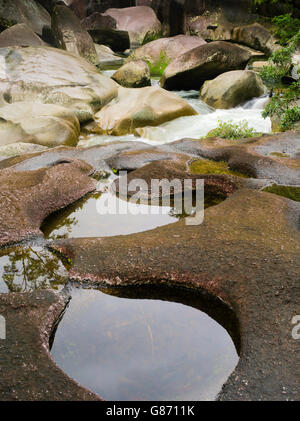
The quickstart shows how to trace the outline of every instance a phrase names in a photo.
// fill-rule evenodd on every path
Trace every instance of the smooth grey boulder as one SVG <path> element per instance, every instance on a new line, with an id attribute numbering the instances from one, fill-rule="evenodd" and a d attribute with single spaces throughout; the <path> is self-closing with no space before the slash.
<path id="1" fill-rule="evenodd" d="M 151 86 L 151 80 L 150 71 L 148 66 L 146 62 L 142 60 L 134 60 L 136 61 L 131 61 L 125 64 L 118 70 L 113 74 L 112 79 L 116 81 L 120 85 L 127 88 L 142 88 L 147 86 Z"/>
<path id="2" fill-rule="evenodd" d="M 0 48 L 0 92 L 2 100 L 6 98 L 11 103 L 22 101 L 61 105 L 74 112 L 81 123 L 92 119 L 94 114 L 118 95 L 118 86 L 113 80 L 101 74 L 97 68 L 82 58 L 62 50 L 46 47 L 30 47 L 26 48 L 14 47 Z"/>
<path id="3" fill-rule="evenodd" d="M 127 31 L 129 34 L 131 46 L 136 46 L 141 45 L 148 40 L 161 36 L 161 24 L 152 8 L 147 6 L 135 6 L 137 7 L 114 8 L 109 8 L 103 15 L 112 17 L 116 22 L 116 29 L 123 31 Z"/>
<path id="4" fill-rule="evenodd" d="M 263 95 L 265 89 L 262 80 L 254 71 L 248 70 L 238 70 L 224 73 L 212 80 L 205 82 L 200 92 L 200 98 L 210 106 L 219 109 L 228 109 L 233 108 L 253 98 Z"/>
<path id="5" fill-rule="evenodd" d="M 163 73 L 160 84 L 162 88 L 173 90 L 180 90 L 199 89 L 206 80 L 212 79 L 225 72 L 235 70 L 241 70 L 245 68 L 251 56 L 250 52 L 234 44 L 222 41 L 218 41 L 203 45 L 193 49 L 178 57 L 169 64 Z"/>
<path id="6" fill-rule="evenodd" d="M 203 39 L 197 36 L 182 35 L 171 37 L 161 38 L 148 43 L 134 50 L 128 58 L 127 61 L 144 59 L 149 65 L 153 75 L 161 75 L 167 65 L 173 60 L 186 52 L 207 43 Z"/>
<path id="7" fill-rule="evenodd" d="M 37 144 L 48 147 L 53 147 L 63 145 L 75 146 L 77 144 L 80 131 L 80 127 L 79 122 L 75 115 L 69 110 L 61 106 L 50 104 L 43 104 L 28 102 L 17 102 L 0 108 L 0 117 L 1 135 L 0 145 L 13 144 L 17 142 L 28 142 Z"/>
<path id="8" fill-rule="evenodd" d="M 266 54 L 270 56 L 276 51 L 281 48 L 276 39 L 267 29 L 258 23 L 254 23 L 254 24 L 237 27 L 233 29 L 232 36 L 232 40 L 239 43 L 246 45 L 257 50 L 263 51 Z"/>
<path id="9" fill-rule="evenodd" d="M 22 24 L 17 24 L 7 29 L 0 33 L 0 48 L 12 46 L 34 46 L 32 47 L 47 45 L 27 24 L 21 23 Z"/>

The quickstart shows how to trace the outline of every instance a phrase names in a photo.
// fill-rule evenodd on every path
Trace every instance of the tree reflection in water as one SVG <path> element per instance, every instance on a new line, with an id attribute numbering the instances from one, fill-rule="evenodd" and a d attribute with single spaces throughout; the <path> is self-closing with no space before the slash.
<path id="1" fill-rule="evenodd" d="M 43 247 L 24 246 L 24 247 L 18 246 L 0 251 L 0 292 L 14 292 L 28 292 L 40 289 L 47 289 L 58 290 L 62 289 L 67 279 L 67 271 L 61 260 L 55 255 Z"/>

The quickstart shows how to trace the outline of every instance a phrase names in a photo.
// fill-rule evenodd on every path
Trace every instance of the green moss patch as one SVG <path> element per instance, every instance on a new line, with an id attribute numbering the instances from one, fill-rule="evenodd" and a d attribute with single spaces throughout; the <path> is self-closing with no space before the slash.
<path id="1" fill-rule="evenodd" d="M 284 158 L 290 158 L 290 155 L 285 153 L 275 152 L 271 152 L 270 155 L 275 157 Z"/>
<path id="2" fill-rule="evenodd" d="M 262 191 L 266 192 L 271 193 L 288 198 L 289 199 L 300 202 L 300 187 L 287 186 L 283 186 L 274 184 L 274 185 L 267 187 Z"/>
<path id="3" fill-rule="evenodd" d="M 223 161 L 217 162 L 211 160 L 199 159 L 200 160 L 193 161 L 190 166 L 190 172 L 195 174 L 199 174 L 226 175 L 230 175 L 247 178 L 247 176 L 243 174 L 236 171 L 230 170 L 227 163 Z"/>

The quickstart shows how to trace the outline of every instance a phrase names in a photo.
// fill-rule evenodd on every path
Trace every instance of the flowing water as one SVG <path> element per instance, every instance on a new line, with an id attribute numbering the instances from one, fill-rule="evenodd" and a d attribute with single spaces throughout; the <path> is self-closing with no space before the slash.
<path id="1" fill-rule="evenodd" d="M 249 127 L 260 133 L 267 133 L 271 132 L 271 122 L 270 118 L 264 119 L 261 114 L 268 100 L 267 96 L 252 99 L 244 104 L 235 108 L 227 110 L 215 110 L 204 103 L 199 97 L 199 92 L 195 90 L 189 91 L 173 91 L 178 95 L 186 100 L 198 113 L 198 115 L 179 118 L 156 127 L 147 127 L 142 130 L 140 138 L 133 135 L 128 135 L 116 137 L 112 136 L 91 135 L 81 139 L 78 145 L 86 147 L 111 142 L 112 140 L 123 141 L 134 141 L 139 140 L 150 144 L 157 145 L 167 143 L 184 138 L 193 138 L 198 139 L 207 135 L 209 131 L 217 127 L 220 121 L 237 123 L 244 120 L 248 122 Z M 102 72 L 111 78 L 114 71 L 112 70 Z M 152 78 L 152 85 L 158 85 L 158 80 Z"/>

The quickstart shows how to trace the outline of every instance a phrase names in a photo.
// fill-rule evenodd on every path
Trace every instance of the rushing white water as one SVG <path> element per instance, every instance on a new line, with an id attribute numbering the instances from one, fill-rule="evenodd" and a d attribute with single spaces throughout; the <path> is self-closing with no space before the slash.
<path id="1" fill-rule="evenodd" d="M 113 141 L 134 141 L 139 140 L 151 144 L 162 144 L 185 138 L 193 138 L 198 139 L 207 135 L 208 132 L 218 126 L 220 121 L 238 123 L 242 121 L 247 121 L 249 127 L 260 133 L 267 133 L 271 132 L 271 123 L 270 118 L 263 119 L 262 112 L 269 98 L 265 96 L 258 98 L 254 98 L 241 106 L 227 110 L 220 109 L 216 110 L 206 105 L 199 97 L 199 91 L 191 90 L 193 91 L 177 91 L 175 93 L 187 101 L 199 114 L 195 116 L 183 117 L 156 127 L 146 127 L 141 130 L 141 137 L 137 137 L 133 135 L 129 135 L 117 137 L 113 136 L 103 136 L 93 135 L 80 141 L 79 146 L 89 146 L 106 143 Z M 113 70 L 104 72 L 108 76 L 112 76 Z M 152 83 L 154 85 L 159 82 L 153 78 Z"/>

